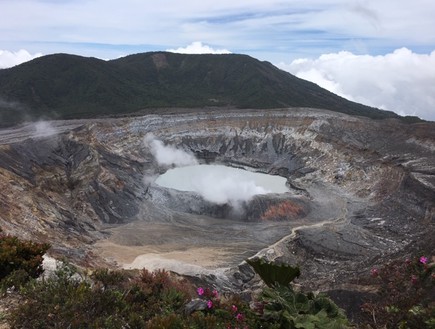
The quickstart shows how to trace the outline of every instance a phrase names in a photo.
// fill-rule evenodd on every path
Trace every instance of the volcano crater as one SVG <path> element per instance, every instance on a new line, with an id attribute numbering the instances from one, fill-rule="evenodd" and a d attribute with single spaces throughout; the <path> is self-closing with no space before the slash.
<path id="1" fill-rule="evenodd" d="M 299 265 L 312 288 L 325 290 L 351 283 L 358 275 L 379 263 L 381 257 L 392 258 L 424 248 L 433 250 L 435 183 L 435 140 L 433 123 L 405 124 L 393 119 L 379 121 L 312 109 L 293 108 L 277 110 L 189 110 L 126 118 L 50 122 L 57 134 L 42 137 L 33 135 L 29 126 L 0 130 L 0 170 L 1 196 L 1 225 L 6 232 L 24 237 L 35 237 L 52 243 L 53 255 L 67 255 L 76 263 L 133 267 L 164 268 L 186 274 L 205 275 L 217 284 L 240 288 L 247 284 L 253 277 L 243 262 L 247 257 L 260 257 Z M 218 204 L 208 201 L 194 192 L 182 192 L 156 185 L 155 179 L 174 164 L 160 164 L 146 137 L 151 133 L 165 146 L 193 155 L 199 164 L 219 164 L 284 177 L 290 192 L 256 195 L 242 204 L 241 211 L 237 212 L 229 203 Z"/>
<path id="2" fill-rule="evenodd" d="M 215 218 L 230 219 L 242 221 L 265 221 L 301 219 L 309 212 L 309 199 L 303 196 L 300 189 L 291 191 L 288 178 L 275 175 L 260 174 L 252 171 L 247 168 L 233 167 L 232 162 L 225 165 L 210 164 L 204 165 L 197 165 L 172 169 L 159 176 L 154 183 L 149 185 L 147 198 L 156 205 L 167 207 L 175 211 L 208 216 Z"/>

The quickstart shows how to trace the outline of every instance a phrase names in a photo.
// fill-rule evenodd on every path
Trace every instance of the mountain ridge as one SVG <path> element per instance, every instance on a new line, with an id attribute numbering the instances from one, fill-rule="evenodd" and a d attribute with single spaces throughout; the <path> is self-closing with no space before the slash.
<path id="1" fill-rule="evenodd" d="M 85 118 L 113 115 L 126 114 L 153 108 L 178 108 L 228 107 L 241 109 L 256 108 L 265 109 L 295 107 L 320 108 L 353 115 L 364 116 L 376 119 L 393 118 L 405 119 L 392 112 L 380 110 L 350 101 L 327 91 L 315 84 L 301 79 L 277 68 L 268 62 L 260 61 L 247 55 L 231 54 L 214 55 L 210 54 L 190 55 L 165 52 L 150 52 L 130 55 L 117 59 L 106 61 L 96 58 L 65 54 L 54 54 L 44 56 L 11 68 L 0 70 L 0 125 L 11 125 L 27 120 L 34 120 L 43 118 L 58 119 Z"/>

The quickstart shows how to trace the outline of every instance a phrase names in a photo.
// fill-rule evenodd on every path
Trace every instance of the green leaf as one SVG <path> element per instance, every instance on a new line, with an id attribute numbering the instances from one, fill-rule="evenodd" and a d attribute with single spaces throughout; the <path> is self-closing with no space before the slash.
<path id="1" fill-rule="evenodd" d="M 298 267 L 293 267 L 287 264 L 276 264 L 267 261 L 263 259 L 248 259 L 247 262 L 261 278 L 269 287 L 276 285 L 288 286 L 295 278 L 300 276 L 300 271 Z"/>

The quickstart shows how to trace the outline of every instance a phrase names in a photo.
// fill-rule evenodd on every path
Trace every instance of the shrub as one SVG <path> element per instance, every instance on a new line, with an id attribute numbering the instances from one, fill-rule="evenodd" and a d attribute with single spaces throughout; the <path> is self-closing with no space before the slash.
<path id="1" fill-rule="evenodd" d="M 170 315 L 166 315 L 162 316 L 158 315 L 149 321 L 148 322 L 146 326 L 147 329 L 178 329 L 187 328 L 184 320 L 180 315 L 176 314 L 168 314 Z"/>
<path id="2" fill-rule="evenodd" d="M 18 287 L 30 278 L 36 278 L 42 274 L 43 270 L 42 266 L 43 256 L 50 247 L 50 245 L 21 240 L 16 237 L 5 235 L 0 231 L 0 279 L 2 287 L 5 288 L 13 286 Z M 18 273 L 13 273 L 18 270 Z"/>
<path id="3" fill-rule="evenodd" d="M 14 328 L 121 328 L 126 322 L 123 316 L 123 311 L 126 306 L 122 293 L 115 289 L 101 289 L 98 285 L 94 286 L 89 282 L 77 276 L 76 268 L 67 263 L 63 263 L 56 271 L 54 275 L 44 280 L 30 282 L 22 292 L 27 301 L 20 306 L 12 315 L 12 323 Z"/>
<path id="4" fill-rule="evenodd" d="M 435 282 L 434 263 L 429 264 L 429 259 L 424 256 L 404 260 L 396 260 L 385 265 L 380 269 L 375 268 L 371 270 L 372 283 L 376 284 L 379 288 L 376 299 L 371 300 L 362 305 L 362 309 L 366 316 L 367 323 L 373 328 L 415 328 L 422 329 L 435 327 L 435 304 L 433 298 L 435 295 Z"/>
<path id="5" fill-rule="evenodd" d="M 258 328 L 257 324 L 260 325 L 258 321 L 259 319 L 257 314 L 251 310 L 248 304 L 240 299 L 237 295 L 232 294 L 228 296 L 221 296 L 217 290 L 208 288 L 198 287 L 197 292 L 198 296 L 202 303 L 197 303 L 198 309 L 200 311 L 195 312 L 188 318 L 189 328 L 224 328 L 228 329 L 239 328 Z"/>
<path id="6" fill-rule="evenodd" d="M 160 327 L 164 324 L 168 324 L 168 328 L 179 328 L 178 324 L 183 318 L 184 305 L 190 297 L 185 293 L 187 282 L 172 279 L 167 271 L 159 271 L 152 273 L 146 270 L 142 271 L 139 276 L 135 277 L 125 271 L 112 271 L 105 269 L 98 269 L 91 276 L 92 281 L 77 275 L 77 271 L 71 264 L 63 263 L 56 271 L 54 275 L 41 281 L 31 281 L 22 292 L 27 301 L 12 313 L 12 325 L 16 328 L 135 328 Z M 177 314 L 176 318 L 171 318 L 170 314 Z"/>
<path id="7" fill-rule="evenodd" d="M 294 279 L 300 275 L 299 268 L 284 264 L 279 265 L 263 260 L 249 260 L 248 262 L 260 276 L 267 285 L 260 296 L 259 313 L 262 314 L 263 326 L 265 328 L 294 329 L 298 328 L 313 329 L 340 329 L 349 327 L 349 322 L 341 309 L 331 300 L 325 296 L 311 293 L 295 292 L 290 284 Z"/>
<path id="8" fill-rule="evenodd" d="M 170 314 L 175 312 L 182 313 L 186 302 L 191 298 L 193 289 L 185 280 L 178 281 L 171 278 L 167 271 L 161 270 L 153 272 L 143 269 L 138 277 L 133 279 L 129 286 L 129 291 L 126 297 L 126 301 L 130 304 L 133 309 L 143 309 L 143 316 L 145 320 L 149 320 L 156 314 Z"/>
<path id="9" fill-rule="evenodd" d="M 95 283 L 101 285 L 102 289 L 108 289 L 120 287 L 127 283 L 131 279 L 131 275 L 126 271 L 122 270 L 118 270 L 114 271 L 106 268 L 101 268 L 95 270 L 90 277 Z"/>
<path id="10" fill-rule="evenodd" d="M 145 328 L 154 329 L 165 328 L 208 329 L 223 328 L 227 329 L 246 328 L 255 329 L 292 328 L 346 328 L 347 320 L 335 304 L 326 297 L 294 292 L 289 284 L 300 271 L 296 268 L 262 262 L 260 266 L 262 273 L 269 273 L 273 270 L 279 270 L 280 275 L 270 277 L 275 278 L 272 284 L 264 290 L 254 309 L 237 294 L 221 294 L 214 289 L 199 287 L 195 290 L 191 284 L 165 271 L 150 272 L 144 269 L 136 277 L 125 271 L 111 271 L 107 269 L 98 269 L 88 278 L 78 275 L 76 269 L 68 263 L 63 263 L 51 277 L 40 280 L 31 280 L 21 291 L 25 300 L 11 315 L 12 328 L 74 328 L 125 328 L 134 329 Z"/>
<path id="11" fill-rule="evenodd" d="M 1 280 L 0 285 L 1 290 L 5 291 L 9 288 L 13 287 L 19 290 L 30 280 L 32 279 L 26 271 L 22 269 L 19 269 L 12 272 L 4 278 Z"/>

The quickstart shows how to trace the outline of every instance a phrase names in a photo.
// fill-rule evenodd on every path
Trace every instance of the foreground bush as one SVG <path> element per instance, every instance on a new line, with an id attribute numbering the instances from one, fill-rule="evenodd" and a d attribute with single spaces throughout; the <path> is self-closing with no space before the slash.
<path id="1" fill-rule="evenodd" d="M 254 313 L 249 309 L 249 305 L 236 297 L 222 298 L 217 291 L 210 292 L 209 288 L 195 290 L 193 286 L 186 281 L 172 276 L 167 271 L 157 271 L 152 273 L 143 269 L 137 277 L 125 271 L 110 271 L 106 269 L 96 271 L 91 276 L 92 280 L 80 277 L 72 266 L 65 264 L 57 270 L 53 276 L 42 281 L 34 281 L 21 291 L 27 301 L 14 311 L 11 318 L 12 328 L 108 328 L 148 328 L 152 329 L 181 328 L 213 329 L 218 328 L 235 328 L 241 324 L 253 324 Z M 186 313 L 186 305 L 192 300 L 203 302 L 204 307 Z M 248 312 L 250 321 L 246 320 Z M 249 326 L 249 328 L 256 328 L 259 326 Z"/>
<path id="2" fill-rule="evenodd" d="M 171 280 L 168 273 L 164 271 L 160 271 L 153 273 L 143 270 L 136 278 L 124 271 L 97 270 L 92 276 L 92 280 L 78 276 L 76 270 L 70 264 L 63 264 L 52 277 L 39 281 L 34 281 L 21 291 L 28 301 L 13 312 L 12 323 L 14 328 L 114 328 L 146 328 L 148 321 L 157 315 L 165 314 L 180 313 L 185 303 L 190 297 L 187 293 L 188 289 L 183 282 Z"/>
<path id="3" fill-rule="evenodd" d="M 50 245 L 21 240 L 15 237 L 3 234 L 0 228 L 0 284 L 3 289 L 14 286 L 17 288 L 25 283 L 31 278 L 36 278 L 42 274 L 43 270 L 42 266 L 43 256 L 50 247 Z"/>
<path id="4" fill-rule="evenodd" d="M 2 284 L 20 281 L 22 302 L 8 317 L 13 328 L 31 329 L 46 328 L 91 328 L 206 329 L 222 328 L 231 329 L 342 329 L 351 327 L 343 312 L 327 297 L 293 289 L 292 281 L 300 275 L 299 269 L 285 264 L 275 264 L 262 260 L 248 260 L 250 264 L 267 286 L 249 303 L 235 294 L 222 294 L 210 287 L 195 287 L 187 281 L 164 271 L 150 272 L 144 269 L 138 274 L 121 270 L 113 271 L 106 269 L 95 270 L 90 276 L 81 276 L 73 266 L 63 262 L 51 277 L 35 280 L 42 272 L 42 256 L 49 246 L 27 242 L 8 236 L 0 235 L 0 259 Z M 359 328 L 386 329 L 393 328 L 428 329 L 435 328 L 435 284 L 434 264 L 427 257 L 422 256 L 411 260 L 391 262 L 380 269 L 372 269 L 372 278 L 379 287 L 378 298 L 364 304 L 363 309 L 367 316 L 366 323 Z"/>
<path id="5" fill-rule="evenodd" d="M 290 286 L 280 285 L 278 281 L 288 283 L 299 274 L 299 270 L 288 266 L 278 266 L 261 262 L 261 272 L 263 276 L 270 276 L 269 280 L 276 279 L 275 284 L 271 281 L 253 307 L 236 295 L 232 294 L 221 295 L 218 291 L 207 287 L 195 287 L 183 279 L 172 276 L 166 271 L 150 272 L 144 269 L 137 276 L 125 271 L 96 270 L 90 277 L 79 276 L 72 265 L 64 264 L 49 278 L 31 281 L 21 292 L 26 301 L 13 312 L 11 322 L 13 328 L 71 328 L 101 328 L 110 329 L 114 328 L 183 329 L 212 329 L 219 328 L 232 329 L 281 328 L 285 329 L 298 328 L 314 329 L 333 328 L 347 328 L 347 321 L 339 309 L 328 298 L 314 295 L 294 292 Z M 276 267 L 280 269 L 279 276 L 270 275 Z"/>
<path id="6" fill-rule="evenodd" d="M 435 264 L 430 262 L 429 258 L 425 256 L 421 256 L 403 261 L 395 261 L 388 264 L 379 269 L 375 268 L 371 270 L 372 281 L 379 286 L 378 297 L 366 303 L 361 307 L 366 315 L 366 321 L 369 328 L 404 328 L 431 329 L 435 328 Z"/>

